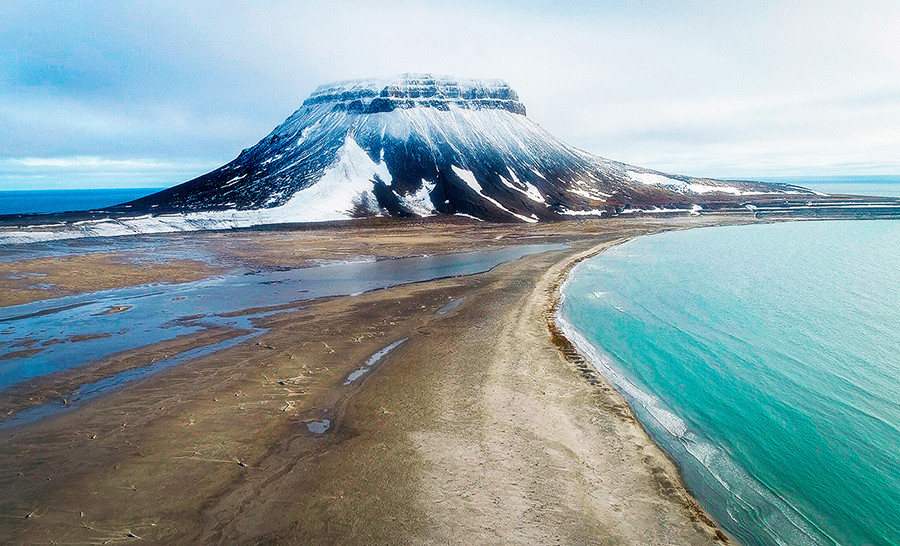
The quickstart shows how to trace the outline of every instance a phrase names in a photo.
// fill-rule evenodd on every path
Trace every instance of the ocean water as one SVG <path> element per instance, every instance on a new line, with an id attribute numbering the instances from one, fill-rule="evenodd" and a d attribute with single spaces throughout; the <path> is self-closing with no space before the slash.
<path id="1" fill-rule="evenodd" d="M 802 222 L 699 229 L 641 237 L 578 264 L 565 284 L 557 321 L 573 341 L 620 390 L 653 438 L 678 462 L 689 489 L 725 529 L 746 545 L 859 544 L 900 544 L 900 221 L 848 221 L 840 222 Z"/>
<path id="2" fill-rule="evenodd" d="M 162 188 L 125 188 L 121 189 L 88 189 L 66 190 L 14 190 L 0 191 L 0 215 L 26 213 L 45 213 L 75 211 L 94 209 L 110 206 L 140 198 L 160 190 Z"/>
<path id="3" fill-rule="evenodd" d="M 886 197 L 900 197 L 900 176 L 878 175 L 876 176 L 834 176 L 812 177 L 789 177 L 771 178 L 763 177 L 757 179 L 768 182 L 776 182 L 794 184 L 830 194 L 841 194 Z"/>

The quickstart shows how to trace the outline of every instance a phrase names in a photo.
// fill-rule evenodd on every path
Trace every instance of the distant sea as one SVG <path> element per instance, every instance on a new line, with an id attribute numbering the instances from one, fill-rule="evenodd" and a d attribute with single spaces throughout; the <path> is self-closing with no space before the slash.
<path id="1" fill-rule="evenodd" d="M 758 180 L 768 182 L 787 183 L 807 187 L 824 193 L 890 197 L 900 197 L 900 176 L 877 175 L 875 176 L 837 176 L 815 177 L 782 177 L 772 178 L 768 177 L 758 178 L 749 177 L 748 179 Z"/>
<path id="2" fill-rule="evenodd" d="M 558 319 L 564 331 L 624 396 L 653 438 L 678 462 L 688 488 L 723 527 L 745 545 L 863 544 L 900 545 L 900 273 L 900 220 L 870 221 L 797 222 L 677 231 L 638 238 L 578 264 L 565 284 Z"/>
<path id="3" fill-rule="evenodd" d="M 86 210 L 106 207 L 140 198 L 158 191 L 163 188 L 129 188 L 125 189 L 87 189 L 65 190 L 22 190 L 0 191 L 0 215 L 6 214 L 29 213 L 47 213 Z"/>

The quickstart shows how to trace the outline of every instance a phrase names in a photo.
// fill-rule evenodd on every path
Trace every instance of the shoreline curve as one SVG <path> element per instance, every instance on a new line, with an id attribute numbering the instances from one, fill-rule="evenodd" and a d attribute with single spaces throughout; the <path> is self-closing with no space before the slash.
<path id="1" fill-rule="evenodd" d="M 580 263 L 612 248 L 646 235 L 653 235 L 671 230 L 666 229 L 639 235 L 629 235 L 599 244 L 582 253 L 565 259 L 559 263 L 563 266 L 550 288 L 551 296 L 545 319 L 552 343 L 556 346 L 564 360 L 575 367 L 585 380 L 594 386 L 603 385 L 611 388 L 617 395 L 624 411 L 640 428 L 649 443 L 655 447 L 656 455 L 661 457 L 676 470 L 674 483 L 683 494 L 681 501 L 682 505 L 690 514 L 692 521 L 699 522 L 711 529 L 716 539 L 726 544 L 739 544 L 735 538 L 725 532 L 688 489 L 684 480 L 681 467 L 652 437 L 644 424 L 636 415 L 616 386 L 603 375 L 578 349 L 557 324 L 557 314 L 562 297 L 562 290 L 574 268 Z"/>

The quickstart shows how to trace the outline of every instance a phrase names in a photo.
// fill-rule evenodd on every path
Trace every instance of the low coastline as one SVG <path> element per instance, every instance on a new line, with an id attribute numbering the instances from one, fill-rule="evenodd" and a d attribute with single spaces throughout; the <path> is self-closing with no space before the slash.
<path id="1" fill-rule="evenodd" d="M 658 234 L 669 230 L 661 230 L 656 232 L 622 238 L 609 243 L 603 243 L 568 261 L 552 289 L 554 296 L 548 310 L 547 327 L 553 342 L 568 362 L 577 368 L 586 381 L 593 385 L 602 385 L 618 390 L 610 380 L 605 377 L 592 361 L 584 356 L 575 343 L 571 341 L 559 324 L 558 314 L 563 295 L 563 291 L 570 275 L 577 265 L 610 249 L 643 236 Z M 637 417 L 625 398 L 620 395 L 623 410 L 640 426 L 647 438 L 657 449 L 658 453 L 653 454 L 663 458 L 675 469 L 676 487 L 685 493 L 680 500 L 691 515 L 691 521 L 698 521 L 714 530 L 715 539 L 725 544 L 737 544 L 736 540 L 724 531 L 688 490 L 678 463 L 658 444 L 653 439 L 643 422 Z"/>
<path id="2" fill-rule="evenodd" d="M 683 487 L 676 466 L 648 436 L 615 388 L 574 358 L 552 320 L 560 286 L 575 263 L 623 241 L 662 230 L 756 221 L 751 217 L 584 223 L 539 230 L 505 226 L 475 226 L 443 248 L 464 248 L 466 237 L 481 244 L 549 237 L 570 242 L 570 248 L 503 264 L 489 273 L 401 286 L 369 294 L 318 301 L 265 322 L 271 332 L 258 340 L 183 364 L 97 400 L 73 413 L 28 426 L 0 444 L 0 460 L 7 465 L 0 487 L 14 493 L 2 504 L 10 518 L 0 521 L 0 536 L 17 539 L 94 540 L 100 527 L 139 536 L 150 542 L 331 539 L 357 543 L 438 542 L 463 537 L 531 542 L 547 540 L 666 543 L 721 543 L 727 539 Z M 347 388 L 346 375 L 393 341 L 410 338 L 385 356 L 377 369 Z M 330 427 L 321 434 L 297 434 L 296 427 L 327 421 Z M 180 482 L 200 479 L 203 485 L 185 492 Z M 76 493 L 85 490 L 109 497 L 102 501 Z M 458 299 L 460 303 L 442 315 L 437 312 Z M 71 459 L 95 458 L 78 466 Z M 163 507 L 154 499 L 173 498 Z M 140 361 L 141 349 L 129 356 Z M 385 506 L 396 515 L 386 519 Z"/>
<path id="3" fill-rule="evenodd" d="M 897 222 L 851 222 L 780 223 L 736 228 L 704 229 L 645 238 L 577 267 L 564 284 L 555 326 L 570 343 L 576 363 L 584 356 L 621 392 L 650 435 L 675 462 L 686 485 L 737 541 L 755 544 L 875 543 L 895 535 L 897 481 L 869 462 L 896 456 L 894 430 L 869 430 L 859 423 L 874 415 L 888 424 L 893 416 L 889 399 L 880 394 L 878 378 L 866 377 L 864 370 L 896 367 L 893 332 L 880 326 L 897 322 L 893 293 L 880 272 L 890 269 L 898 235 Z M 864 418 L 855 413 L 825 421 L 847 446 L 855 446 L 863 463 L 850 469 L 815 432 L 806 436 L 781 423 L 804 422 L 821 431 L 821 415 L 839 415 L 833 407 L 853 407 L 857 400 L 876 400 Z M 847 393 L 802 380 L 806 377 L 832 377 L 836 369 L 853 370 L 849 385 L 865 386 Z M 880 333 L 878 340 L 856 338 L 850 331 L 871 323 Z M 829 292 L 828 314 L 820 316 L 816 295 Z M 814 336 L 825 330 L 849 332 L 838 341 Z M 848 278 L 866 290 L 842 290 Z M 761 443 L 742 445 L 743 438 L 765 438 Z M 857 301 L 876 301 L 874 311 Z M 738 392 L 755 392 L 743 399 Z M 803 480 L 812 473 L 818 480 Z"/>

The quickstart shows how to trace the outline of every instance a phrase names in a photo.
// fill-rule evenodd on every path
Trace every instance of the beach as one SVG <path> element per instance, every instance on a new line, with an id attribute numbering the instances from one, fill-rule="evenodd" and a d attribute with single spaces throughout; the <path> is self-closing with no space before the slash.
<path id="1" fill-rule="evenodd" d="M 893 544 L 900 531 L 898 524 L 900 480 L 897 473 L 900 441 L 895 391 L 900 363 L 896 350 L 900 309 L 895 277 L 889 274 L 900 260 L 900 224 L 895 220 L 842 222 L 796 222 L 675 231 L 634 239 L 578 264 L 562 287 L 557 319 L 566 336 L 616 386 L 653 439 L 676 461 L 687 487 L 731 537 L 748 546 L 819 544 Z"/>
<path id="2" fill-rule="evenodd" d="M 55 289 L 63 293 L 166 280 L 187 280 L 218 272 L 236 263 L 258 267 L 297 267 L 318 259 L 366 254 L 393 257 L 493 248 L 522 243 L 567 243 L 566 248 L 529 255 L 475 275 L 437 279 L 349 296 L 308 300 L 257 320 L 263 334 L 229 348 L 193 359 L 110 392 L 68 412 L 0 432 L 0 541 L 20 543 L 78 543 L 137 540 L 153 543 L 494 543 L 709 544 L 729 541 L 683 487 L 676 467 L 645 433 L 618 392 L 586 364 L 552 323 L 560 283 L 576 261 L 634 237 L 665 230 L 756 221 L 750 215 L 582 221 L 531 226 L 428 222 L 199 234 L 188 240 L 213 250 L 218 260 L 195 268 L 181 258 L 150 267 L 97 254 L 36 263 L 6 262 L 4 271 L 42 273 L 64 280 L 67 265 L 88 259 L 116 264 L 108 268 L 87 268 L 70 287 L 61 280 Z M 211 329 L 119 354 L 15 387 L 0 395 L 0 407 L 6 415 L 64 397 L 74 387 L 191 348 L 239 334 L 225 329 Z M 24 288 L 6 293 L 5 305 L 34 298 L 34 292 Z"/>

